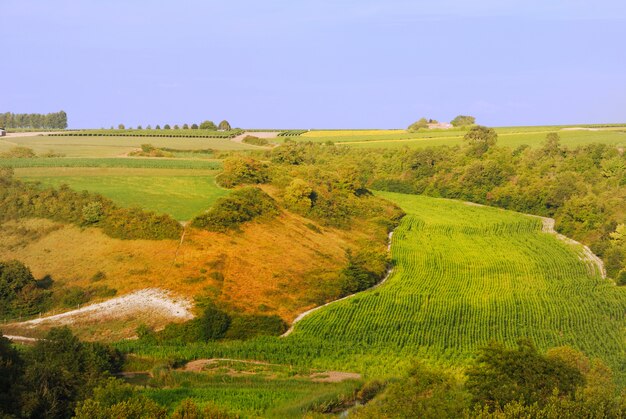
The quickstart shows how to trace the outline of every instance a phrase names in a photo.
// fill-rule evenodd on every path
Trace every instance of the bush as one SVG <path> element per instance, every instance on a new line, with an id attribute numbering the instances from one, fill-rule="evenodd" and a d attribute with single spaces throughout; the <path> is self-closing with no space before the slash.
<path id="1" fill-rule="evenodd" d="M 225 337 L 229 339 L 248 339 L 257 336 L 265 335 L 272 336 L 278 336 L 284 333 L 288 328 L 286 324 L 279 316 L 275 315 L 268 316 L 262 315 L 240 315 L 233 317 Z"/>
<path id="2" fill-rule="evenodd" d="M 260 146 L 265 146 L 269 144 L 268 140 L 264 138 L 260 138 L 255 136 L 251 136 L 249 135 L 242 139 L 243 144 L 244 143 Z"/>
<path id="3" fill-rule="evenodd" d="M 264 192 L 258 188 L 254 187 L 246 187 L 235 191 L 229 195 L 218 199 L 214 206 L 207 212 L 193 219 L 191 223 L 192 226 L 204 229 L 211 231 L 224 232 L 230 229 L 236 229 L 244 223 L 260 217 L 272 217 L 278 215 L 280 212 L 274 200 Z"/>
<path id="4" fill-rule="evenodd" d="M 224 167 L 223 171 L 217 178 L 218 182 L 224 187 L 231 188 L 237 185 L 246 184 L 261 184 L 269 181 L 269 169 L 267 165 L 255 159 L 247 157 L 235 157 L 224 160 Z"/>

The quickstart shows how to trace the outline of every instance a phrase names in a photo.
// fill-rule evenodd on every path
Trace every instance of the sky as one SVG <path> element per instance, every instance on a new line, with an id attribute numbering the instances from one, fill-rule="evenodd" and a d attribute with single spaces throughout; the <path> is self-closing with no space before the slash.
<path id="1" fill-rule="evenodd" d="M 0 79 L 0 112 L 28 113 L 67 112 L 70 128 L 177 124 L 226 119 L 236 128 L 404 128 L 422 116 L 447 122 L 459 114 L 475 115 L 478 123 L 493 126 L 626 122 L 626 3 L 622 0 L 480 0 L 472 1 L 450 0 L 429 1 L 415 0 L 238 0 L 220 1 L 204 0 L 0 0 Z"/>

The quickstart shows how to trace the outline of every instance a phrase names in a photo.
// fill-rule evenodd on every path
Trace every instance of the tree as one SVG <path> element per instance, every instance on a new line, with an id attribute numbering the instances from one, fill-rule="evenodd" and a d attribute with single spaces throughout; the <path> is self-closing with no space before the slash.
<path id="1" fill-rule="evenodd" d="M 151 130 L 152 128 L 152 127 L 149 123 L 146 127 L 147 130 Z"/>
<path id="2" fill-rule="evenodd" d="M 232 129 L 231 126 L 228 121 L 224 120 L 219 123 L 218 129 L 222 131 L 229 131 Z"/>
<path id="3" fill-rule="evenodd" d="M 180 129 L 179 125 L 175 124 L 173 127 L 174 130 L 179 130 Z"/>
<path id="4" fill-rule="evenodd" d="M 408 129 L 409 132 L 416 132 L 420 130 L 421 129 L 428 128 L 428 121 L 427 119 L 423 117 L 409 126 Z"/>
<path id="5" fill-rule="evenodd" d="M 189 126 L 186 122 L 184 125 L 183 123 L 182 129 L 189 129 Z"/>
<path id="6" fill-rule="evenodd" d="M 204 120 L 200 125 L 199 128 L 205 130 L 217 130 L 217 126 L 214 123 L 214 122 L 208 120 Z"/>
<path id="7" fill-rule="evenodd" d="M 469 126 L 475 124 L 475 117 L 471 116 L 463 115 L 458 115 L 458 116 L 454 118 L 451 122 L 451 124 L 455 127 L 460 127 Z"/>
<path id="8" fill-rule="evenodd" d="M 573 396 L 577 388 L 584 384 L 584 378 L 581 372 L 569 362 L 557 356 L 548 357 L 538 352 L 533 343 L 528 340 L 519 340 L 516 348 L 510 349 L 499 343 L 493 342 L 480 349 L 472 365 L 467 372 L 468 379 L 466 384 L 467 388 L 473 396 L 476 403 L 484 403 L 493 407 L 502 407 L 508 403 L 519 401 L 529 404 L 545 405 L 556 389 L 562 395 Z"/>
<path id="9" fill-rule="evenodd" d="M 142 130 L 142 125 L 138 125 L 137 128 L 137 130 Z"/>
<path id="10" fill-rule="evenodd" d="M 545 141 L 543 144 L 542 150 L 545 155 L 551 156 L 555 156 L 561 154 L 560 145 L 560 137 L 558 133 L 548 133 Z"/>
<path id="11" fill-rule="evenodd" d="M 165 130 L 170 130 L 171 128 L 169 124 L 165 124 L 163 128 Z"/>
<path id="12" fill-rule="evenodd" d="M 120 123 L 118 126 L 118 130 L 123 130 L 125 129 L 125 125 Z"/>
<path id="13" fill-rule="evenodd" d="M 198 319 L 200 326 L 201 339 L 205 341 L 217 340 L 223 337 L 228 329 L 231 319 L 227 314 L 213 305 L 209 305 L 204 311 L 201 317 Z"/>
<path id="14" fill-rule="evenodd" d="M 301 179 L 295 178 L 285 190 L 284 197 L 285 204 L 291 209 L 298 213 L 305 214 L 310 210 L 313 204 L 314 192 L 308 183 Z"/>
<path id="15" fill-rule="evenodd" d="M 191 125 L 191 129 L 194 129 L 195 130 L 199 128 L 197 124 L 196 125 L 195 123 Z"/>
<path id="16" fill-rule="evenodd" d="M 23 362 L 18 351 L 13 348 L 10 341 L 0 333 L 0 417 L 12 417 L 7 415 L 18 414 L 18 400 L 20 396 L 21 385 L 20 384 L 23 371 Z"/>
<path id="17" fill-rule="evenodd" d="M 160 130 L 161 129 L 160 125 L 157 124 L 155 127 L 156 130 Z"/>
<path id="18" fill-rule="evenodd" d="M 492 146 L 496 144 L 498 136 L 494 129 L 478 125 L 473 127 L 465 134 L 464 138 L 470 147 L 470 151 L 477 156 L 481 156 L 483 154 Z"/>

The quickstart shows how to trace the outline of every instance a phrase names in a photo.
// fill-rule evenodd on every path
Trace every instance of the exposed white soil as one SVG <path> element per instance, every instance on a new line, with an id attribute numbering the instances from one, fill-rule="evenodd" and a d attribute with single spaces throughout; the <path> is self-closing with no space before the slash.
<path id="1" fill-rule="evenodd" d="M 2 335 L 6 338 L 13 341 L 20 342 L 29 343 L 38 341 L 39 339 L 21 336 L 9 335 Z"/>
<path id="2" fill-rule="evenodd" d="M 293 332 L 295 325 L 308 315 L 320 309 L 336 303 L 353 297 L 363 291 L 359 291 L 359 292 L 344 297 L 337 300 L 332 301 L 323 305 L 315 307 L 302 313 L 295 318 L 290 327 L 284 334 L 279 337 L 284 337 L 288 336 Z M 393 268 L 389 268 L 383 280 L 379 282 L 373 286 L 364 291 L 369 291 L 377 288 L 381 286 L 386 282 L 393 272 Z M 391 243 L 393 235 L 393 231 L 389 233 L 388 240 L 388 251 L 392 250 L 391 249 Z"/>
<path id="3" fill-rule="evenodd" d="M 174 320 L 188 320 L 194 317 L 191 311 L 192 303 L 187 299 L 173 296 L 165 290 L 153 288 L 148 288 L 118 297 L 99 303 L 88 305 L 78 309 L 56 315 L 48 316 L 13 324 L 25 328 L 33 328 L 40 325 L 72 325 L 87 321 L 108 320 L 131 317 L 136 315 L 165 317 Z"/>

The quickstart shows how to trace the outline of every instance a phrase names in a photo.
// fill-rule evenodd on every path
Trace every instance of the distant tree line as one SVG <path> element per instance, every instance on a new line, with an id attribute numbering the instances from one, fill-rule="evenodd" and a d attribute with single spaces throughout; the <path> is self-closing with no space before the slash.
<path id="1" fill-rule="evenodd" d="M 228 131 L 232 130 L 230 123 L 226 120 L 221 121 L 217 126 L 213 121 L 206 120 L 198 124 L 194 123 L 190 124 L 185 123 L 180 126 L 176 124 L 172 126 L 169 124 L 164 124 L 162 128 L 160 124 L 158 124 L 153 128 L 150 124 L 145 127 L 146 130 L 153 130 L 151 129 L 160 130 L 177 130 L 181 129 L 185 130 L 190 129 L 195 130 L 199 129 L 203 130 L 216 131 Z M 119 130 L 133 129 L 130 127 L 126 127 L 125 124 L 120 123 L 117 127 L 118 131 Z M 140 130 L 144 129 L 142 125 L 138 125 L 136 129 Z M 111 129 L 115 129 L 112 126 Z"/>
<path id="2" fill-rule="evenodd" d="M 62 110 L 55 113 L 42 114 L 32 113 L 28 114 L 0 113 L 0 127 L 3 127 L 7 129 L 15 128 L 38 129 L 65 129 L 68 127 L 67 118 L 67 114 Z"/>

